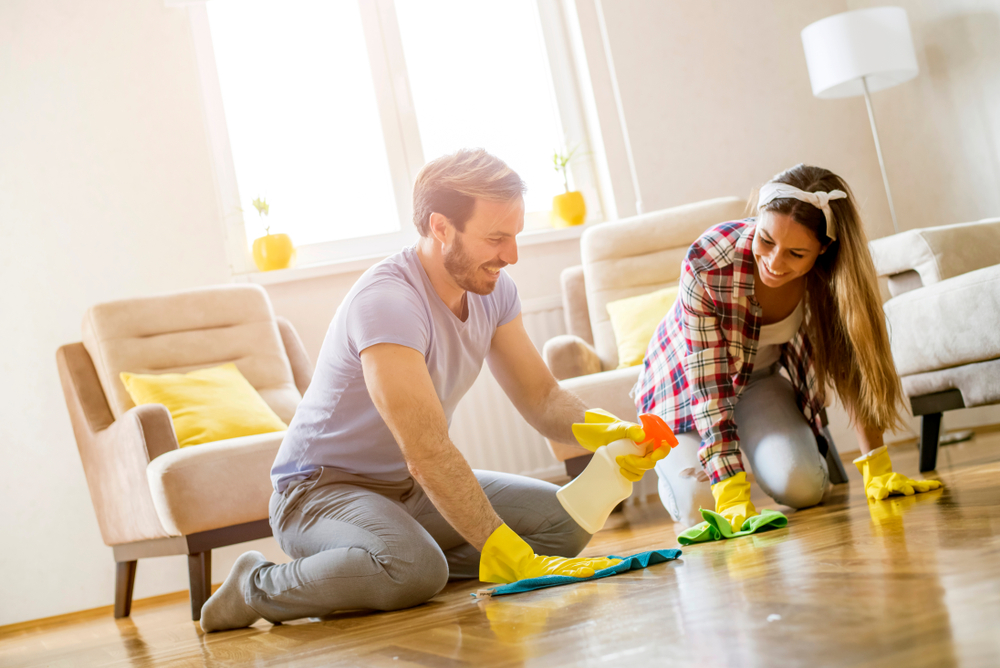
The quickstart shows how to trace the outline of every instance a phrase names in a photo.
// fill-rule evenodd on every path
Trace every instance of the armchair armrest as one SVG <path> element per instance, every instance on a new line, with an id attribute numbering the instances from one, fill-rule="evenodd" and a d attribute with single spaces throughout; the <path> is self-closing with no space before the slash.
<path id="1" fill-rule="evenodd" d="M 600 359 L 593 347 L 581 338 L 573 335 L 561 335 L 548 340 L 544 345 L 542 353 L 544 361 L 557 380 L 562 380 L 597 373 L 602 370 Z"/>
<path id="2" fill-rule="evenodd" d="M 291 366 L 295 383 L 300 394 L 304 395 L 311 381 L 314 371 L 314 367 L 297 332 L 289 320 L 281 316 L 277 316 L 276 320 L 285 350 Z"/>
<path id="3" fill-rule="evenodd" d="M 137 406 L 123 414 L 117 421 L 113 419 L 91 358 L 81 343 L 61 346 L 57 352 L 57 363 L 65 399 L 104 544 L 113 545 L 167 536 L 154 507 L 146 476 L 146 467 L 151 460 L 164 453 L 179 448 L 170 415 L 164 406 L 156 404 Z"/>
<path id="4" fill-rule="evenodd" d="M 918 229 L 874 240 L 870 244 L 870 250 L 878 276 L 901 276 L 897 281 L 899 285 L 893 285 L 894 279 L 890 277 L 890 289 L 894 296 L 920 285 L 927 286 L 965 273 L 997 264 L 996 248 L 1000 247 L 1000 217 L 975 222 Z M 915 272 L 920 277 L 918 282 L 911 272 Z"/>

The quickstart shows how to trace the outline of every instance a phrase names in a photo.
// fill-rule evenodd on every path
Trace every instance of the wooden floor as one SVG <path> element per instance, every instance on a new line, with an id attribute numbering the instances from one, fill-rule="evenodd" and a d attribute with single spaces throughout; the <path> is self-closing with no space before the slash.
<path id="1" fill-rule="evenodd" d="M 273 626 L 262 621 L 249 629 L 204 636 L 189 618 L 187 601 L 178 597 L 135 605 L 131 619 L 114 621 L 109 613 L 84 613 L 66 619 L 0 629 L 0 665 L 5 667 L 219 665 L 290 666 L 606 666 L 686 665 L 709 666 L 999 666 L 1000 657 L 1000 432 L 942 449 L 938 476 L 947 484 L 943 491 L 867 505 L 854 467 L 850 484 L 833 488 L 819 507 L 791 514 L 788 528 L 731 541 L 685 548 L 679 561 L 599 581 L 480 601 L 471 598 L 479 583 L 454 583 L 431 602 L 410 610 L 375 614 L 345 614 L 331 621 Z M 628 508 L 628 526 L 598 534 L 585 554 L 628 554 L 658 547 L 676 547 L 675 531 L 656 499 L 648 505 Z M 892 448 L 896 470 L 916 474 L 915 447 Z"/>

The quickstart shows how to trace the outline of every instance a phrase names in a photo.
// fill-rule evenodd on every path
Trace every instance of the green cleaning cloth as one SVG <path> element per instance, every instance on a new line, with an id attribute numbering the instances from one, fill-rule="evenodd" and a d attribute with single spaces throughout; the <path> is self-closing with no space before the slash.
<path id="1" fill-rule="evenodd" d="M 641 553 L 627 557 L 609 556 L 610 559 L 621 559 L 621 563 L 596 571 L 593 576 L 580 578 L 576 577 L 556 575 L 550 575 L 527 579 L 479 591 L 470 595 L 478 598 L 520 593 L 545 588 L 609 577 L 633 570 L 639 570 L 657 564 L 676 559 L 681 555 L 681 551 L 676 549 L 661 549 Z"/>
<path id="2" fill-rule="evenodd" d="M 777 511 L 766 509 L 759 514 L 745 520 L 739 532 L 733 532 L 729 521 L 719 514 L 711 510 L 701 509 L 700 511 L 705 521 L 694 526 L 679 534 L 678 541 L 681 545 L 688 545 L 750 535 L 758 532 L 787 526 L 788 521 L 786 516 Z"/>

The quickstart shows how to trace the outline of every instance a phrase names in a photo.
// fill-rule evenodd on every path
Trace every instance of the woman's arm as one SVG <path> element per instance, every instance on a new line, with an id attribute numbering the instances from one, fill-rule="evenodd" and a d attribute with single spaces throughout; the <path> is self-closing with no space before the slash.
<path id="1" fill-rule="evenodd" d="M 866 455 L 870 452 L 878 448 L 883 446 L 883 431 L 876 429 L 863 427 L 859 422 L 855 421 L 855 428 L 857 435 L 860 448 L 862 455 Z"/>

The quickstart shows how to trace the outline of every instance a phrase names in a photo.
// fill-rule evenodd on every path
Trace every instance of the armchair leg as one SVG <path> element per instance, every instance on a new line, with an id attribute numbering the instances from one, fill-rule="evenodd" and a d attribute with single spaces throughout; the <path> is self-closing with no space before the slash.
<path id="1" fill-rule="evenodd" d="M 919 469 L 921 473 L 935 470 L 938 450 L 940 427 L 942 419 L 942 412 L 923 415 L 921 419 L 920 440 L 920 460 Z"/>
<path id="2" fill-rule="evenodd" d="M 830 482 L 835 485 L 844 484 L 848 482 L 848 477 L 844 466 L 828 428 L 824 425 L 823 430 L 823 435 L 827 444 L 827 449 L 825 457 L 828 467 L 830 478 Z"/>
<path id="3" fill-rule="evenodd" d="M 206 550 L 202 552 L 188 555 L 191 609 L 193 621 L 199 621 L 202 606 L 211 594 L 211 550 Z"/>
<path id="4" fill-rule="evenodd" d="M 134 561 L 116 562 L 116 580 L 114 610 L 114 618 L 118 619 L 130 616 L 137 562 L 133 560 Z"/>

